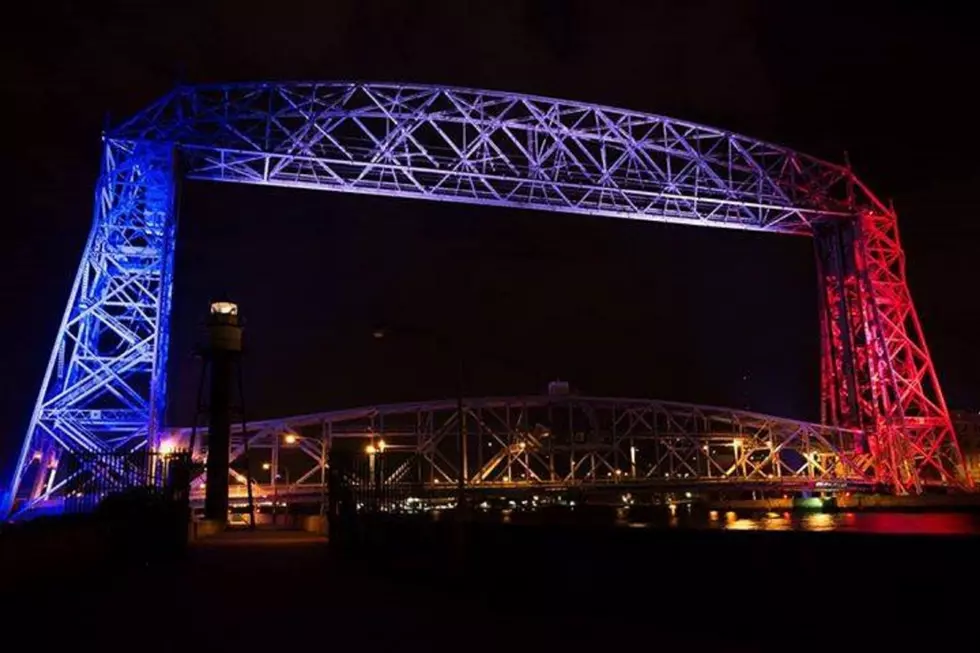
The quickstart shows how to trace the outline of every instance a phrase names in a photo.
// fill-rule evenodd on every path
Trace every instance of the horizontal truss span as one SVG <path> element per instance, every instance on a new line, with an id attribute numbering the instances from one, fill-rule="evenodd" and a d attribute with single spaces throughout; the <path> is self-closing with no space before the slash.
<path id="1" fill-rule="evenodd" d="M 599 487 L 614 484 L 638 486 L 689 487 L 738 486 L 796 488 L 860 486 L 873 484 L 867 458 L 858 453 L 859 432 L 730 409 L 641 399 L 537 396 L 529 397 L 464 399 L 463 417 L 467 443 L 463 477 L 470 489 Z M 460 414 L 455 399 L 428 402 L 377 406 L 253 422 L 243 438 L 240 426 L 234 433 L 232 458 L 242 458 L 247 438 L 250 452 L 269 450 L 275 467 L 291 465 L 291 482 L 275 487 L 273 478 L 255 480 L 257 497 L 301 495 L 319 491 L 330 451 L 365 452 L 369 444 L 384 457 L 384 482 L 433 490 L 456 488 L 461 462 L 458 440 Z M 169 447 L 185 447 L 190 440 L 191 428 L 172 432 Z M 239 485 L 233 496 L 244 495 L 245 470 L 231 473 Z M 199 458 L 206 456 L 206 445 L 194 455 Z M 199 489 L 205 478 L 198 478 L 194 486 Z M 383 454 L 377 449 L 384 440 Z"/>
<path id="2" fill-rule="evenodd" d="M 856 179 L 848 168 L 715 128 L 646 113 L 529 95 L 449 87 L 374 83 L 324 82 L 316 83 L 267 83 L 180 87 L 109 134 L 113 140 L 176 142 L 182 150 L 185 175 L 191 178 L 475 203 L 810 235 L 815 222 L 854 215 L 859 208 L 880 210 L 880 204 Z"/>

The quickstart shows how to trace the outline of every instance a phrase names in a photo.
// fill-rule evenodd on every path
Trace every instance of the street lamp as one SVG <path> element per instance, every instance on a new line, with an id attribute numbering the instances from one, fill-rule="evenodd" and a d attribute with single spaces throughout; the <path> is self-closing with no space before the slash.
<path id="1" fill-rule="evenodd" d="M 369 464 L 369 468 L 370 488 L 372 492 L 371 500 L 372 506 L 376 509 L 380 503 L 383 503 L 379 494 L 383 492 L 385 486 L 383 476 L 383 455 L 387 447 L 387 445 L 383 439 L 379 439 L 376 444 L 373 440 L 365 446 L 365 451 L 368 456 Z M 378 456 L 382 456 L 381 460 Z"/>
<path id="2" fill-rule="evenodd" d="M 376 480 L 375 476 L 376 464 L 376 456 L 378 449 L 373 442 L 364 447 L 369 459 L 369 469 L 370 487 L 372 490 L 376 490 Z"/>
<path id="3" fill-rule="evenodd" d="M 176 452 L 177 448 L 177 445 L 174 439 L 168 438 L 162 439 L 158 448 L 158 453 L 164 456 L 168 456 Z"/>
<path id="4" fill-rule="evenodd" d="M 284 478 L 287 492 L 290 484 L 289 469 L 280 463 L 279 451 L 280 447 L 278 437 L 276 438 L 272 453 L 272 462 L 263 463 L 262 469 L 270 472 L 270 481 L 273 491 L 273 525 L 277 520 L 279 497 L 279 479 Z M 300 441 L 301 437 L 295 433 L 291 432 L 282 434 L 282 443 L 287 446 L 294 446 Z M 287 508 L 286 511 L 288 515 L 288 500 L 284 502 Z"/>

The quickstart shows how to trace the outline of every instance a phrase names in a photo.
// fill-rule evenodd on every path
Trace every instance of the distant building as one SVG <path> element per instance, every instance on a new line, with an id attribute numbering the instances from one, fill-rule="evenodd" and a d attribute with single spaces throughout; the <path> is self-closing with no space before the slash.
<path id="1" fill-rule="evenodd" d="M 951 414 L 954 429 L 967 466 L 975 482 L 980 481 L 980 411 L 953 410 Z"/>

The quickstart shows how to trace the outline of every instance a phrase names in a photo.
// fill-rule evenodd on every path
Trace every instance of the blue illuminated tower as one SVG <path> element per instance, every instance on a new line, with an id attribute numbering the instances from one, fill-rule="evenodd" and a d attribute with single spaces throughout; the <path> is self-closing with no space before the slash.
<path id="1" fill-rule="evenodd" d="M 95 193 L 93 222 L 10 487 L 1 513 L 9 513 L 17 496 L 23 499 L 21 509 L 41 504 L 58 493 L 60 487 L 75 480 L 56 473 L 63 454 L 127 452 L 155 443 L 163 420 L 166 396 L 166 372 L 175 239 L 175 150 L 173 144 L 104 139 L 101 171 Z"/>

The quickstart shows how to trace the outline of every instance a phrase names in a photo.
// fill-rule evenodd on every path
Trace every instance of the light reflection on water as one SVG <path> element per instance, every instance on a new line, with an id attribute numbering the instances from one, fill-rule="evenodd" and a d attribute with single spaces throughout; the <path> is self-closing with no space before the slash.
<path id="1" fill-rule="evenodd" d="M 733 518 L 723 526 L 729 530 L 756 530 L 785 531 L 792 530 L 819 531 L 840 530 L 835 515 L 824 513 L 816 513 L 799 515 L 795 517 L 790 513 L 767 513 L 761 516 L 740 518 L 735 517 L 733 512 Z"/>
<path id="2" fill-rule="evenodd" d="M 618 523 L 636 528 L 656 528 L 660 527 L 752 531 L 837 531 L 886 534 L 980 534 L 980 515 L 968 513 L 907 513 L 885 512 L 853 513 L 849 512 L 833 513 L 804 513 L 776 512 L 761 513 L 711 512 L 706 516 L 692 515 L 679 511 L 681 515 L 671 515 L 668 520 L 652 522 L 631 521 L 628 514 L 622 514 Z"/>

